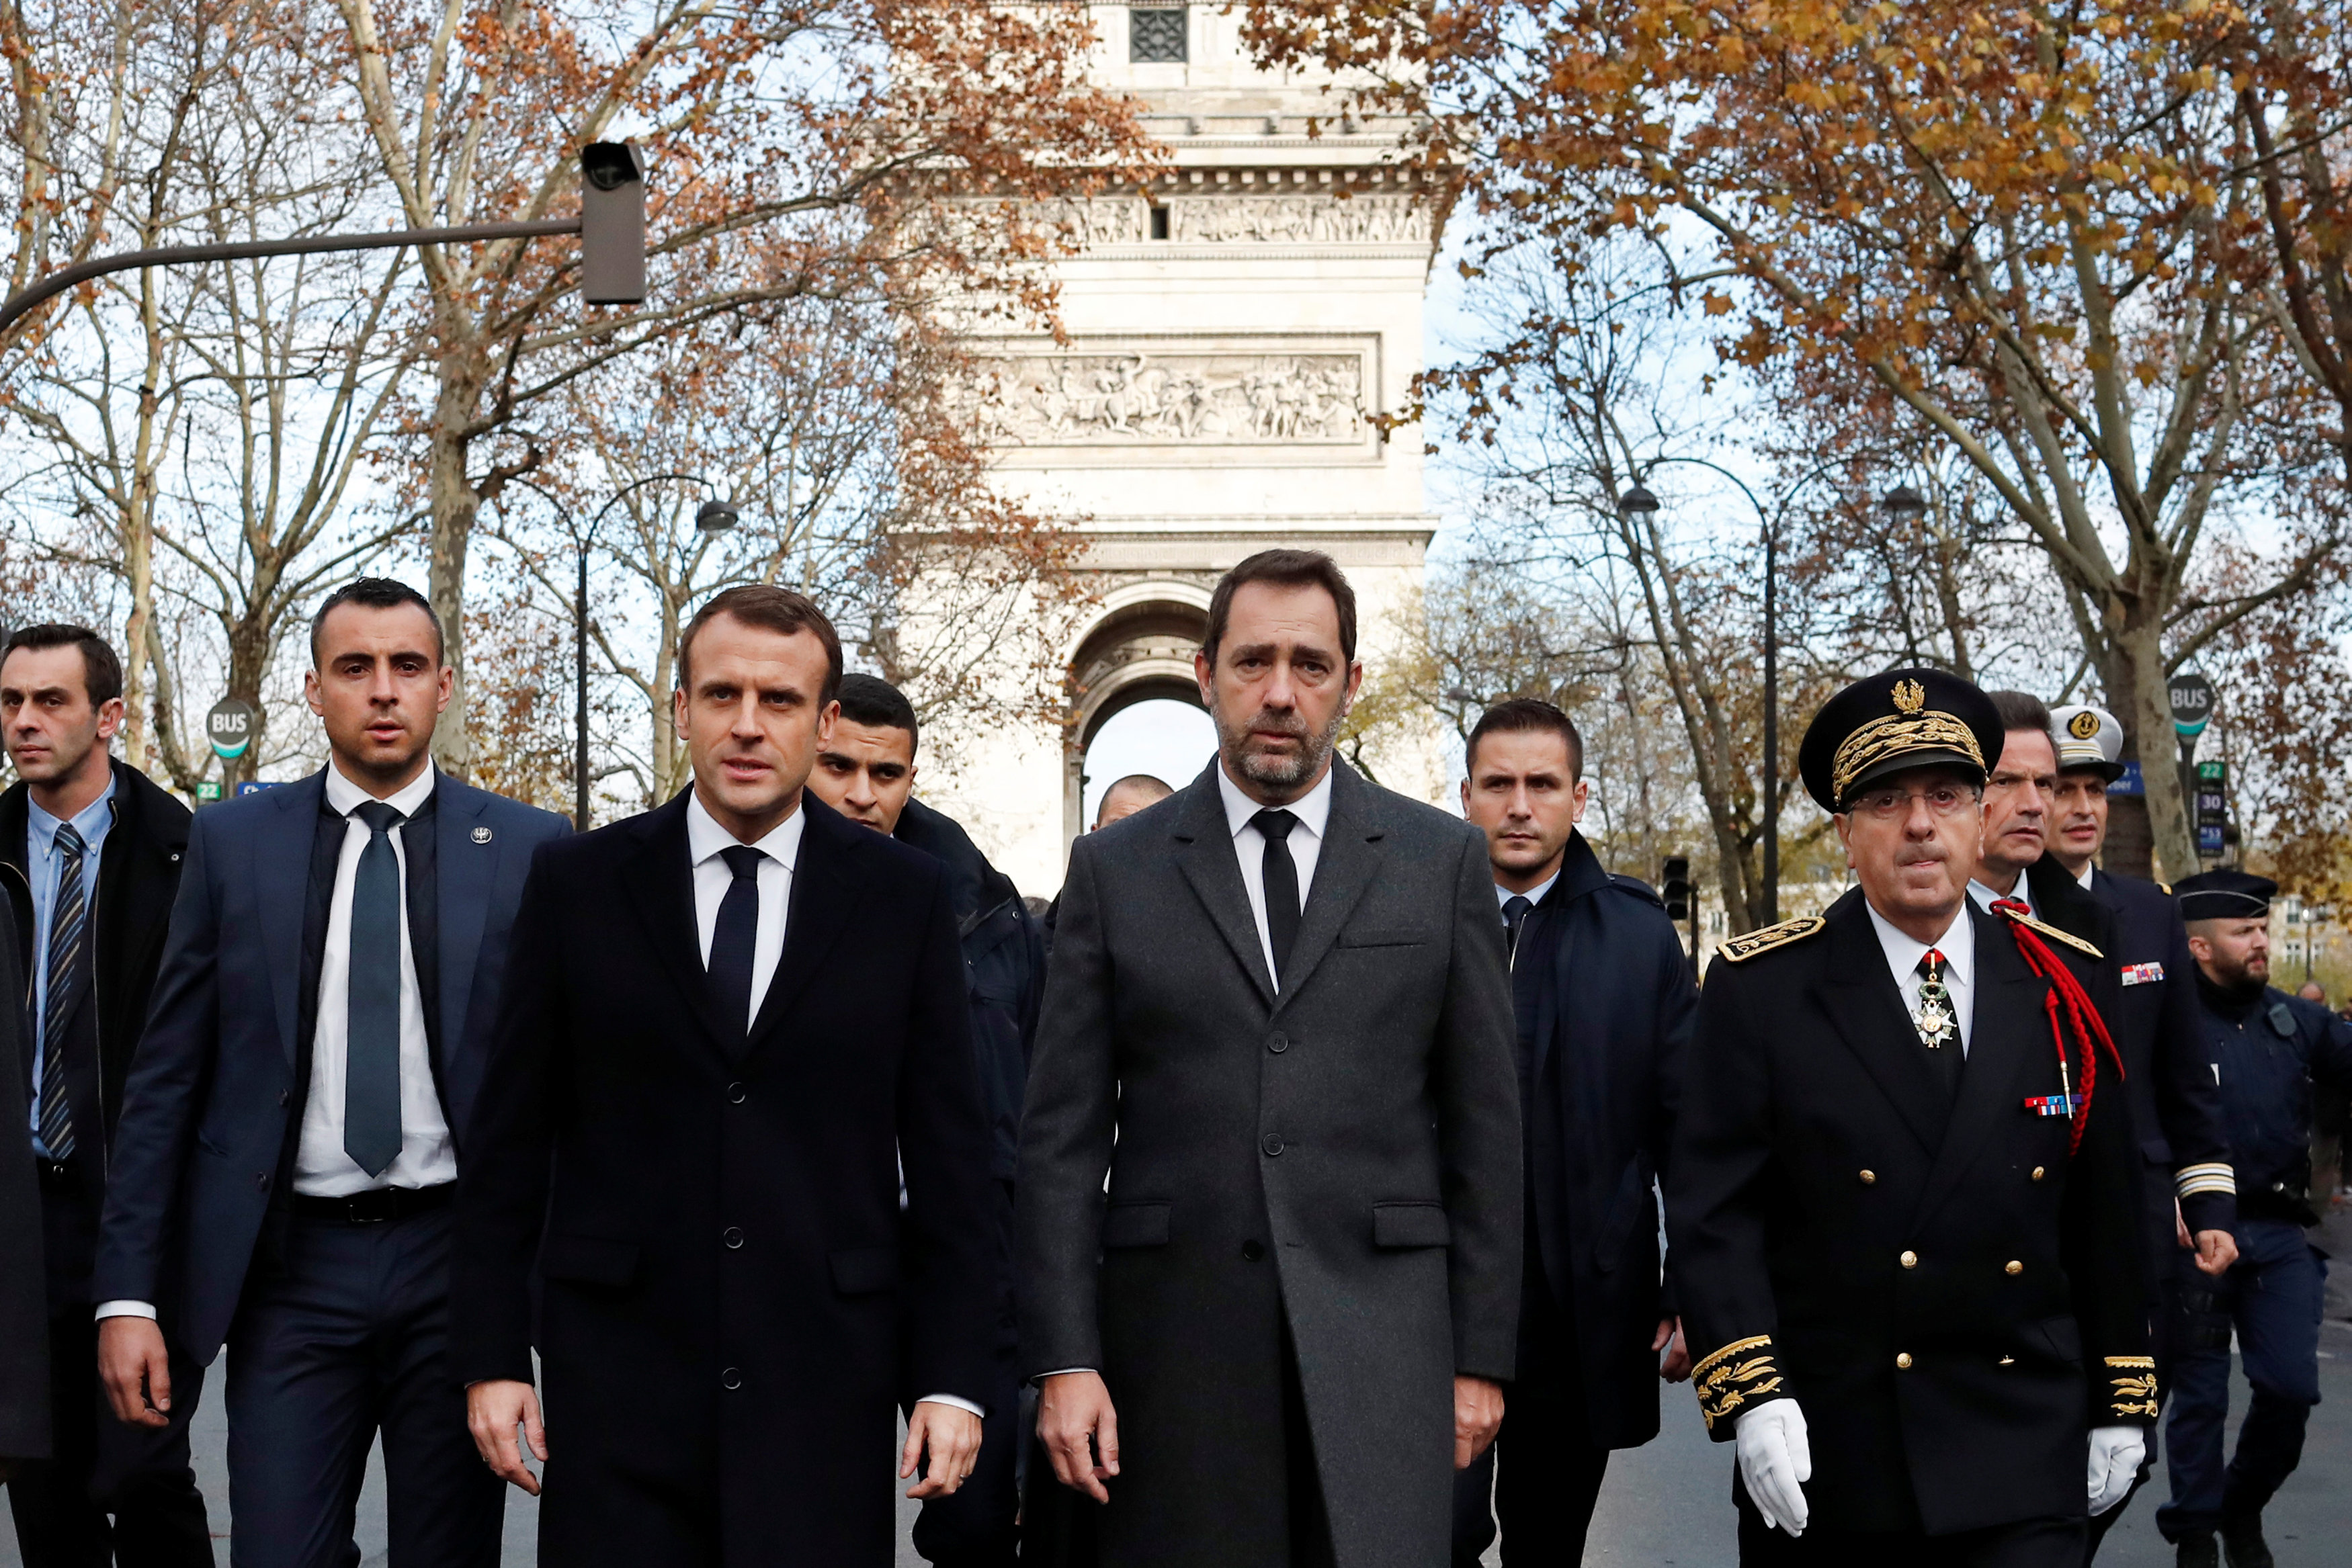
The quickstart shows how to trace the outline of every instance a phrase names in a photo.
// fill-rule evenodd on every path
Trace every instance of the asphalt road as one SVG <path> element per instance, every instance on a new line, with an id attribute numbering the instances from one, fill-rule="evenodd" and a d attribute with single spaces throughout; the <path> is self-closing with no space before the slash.
<path id="1" fill-rule="evenodd" d="M 1585 1562 L 1592 1565 L 1640 1564 L 1649 1568 L 1727 1568 L 1735 1562 L 1729 1447 L 1709 1444 L 1686 1389 L 1666 1394 L 1663 1435 L 1649 1446 L 1617 1456 L 1603 1489 Z M 2323 1403 L 2313 1414 L 2303 1465 L 2274 1501 L 2266 1518 L 2269 1540 L 2288 1568 L 2341 1558 L 2352 1512 L 2352 1211 L 2339 1207 L 2327 1239 L 2341 1263 L 2332 1270 L 2327 1319 L 2321 1340 Z M 2168 1494 L 2160 1464 L 2156 1476 L 2133 1502 L 2100 1555 L 2102 1568 L 2168 1568 L 2173 1556 L 2153 1527 L 2154 1508 Z M 224 1455 L 226 1431 L 218 1397 L 208 1397 L 196 1420 L 196 1467 L 214 1512 L 221 1563 L 227 1564 L 228 1517 Z M 386 1562 L 380 1460 L 373 1460 L 358 1525 L 364 1568 L 383 1568 Z M 535 1562 L 535 1501 L 514 1493 L 507 1510 L 505 1562 L 519 1568 Z M 12 1530 L 0 1529 L 0 1568 L 20 1568 Z M 902 1503 L 901 1566 L 920 1564 L 903 1537 L 913 1507 Z M 2241 1378 L 2233 1388 L 2233 1414 L 2242 1411 L 2247 1390 Z"/>

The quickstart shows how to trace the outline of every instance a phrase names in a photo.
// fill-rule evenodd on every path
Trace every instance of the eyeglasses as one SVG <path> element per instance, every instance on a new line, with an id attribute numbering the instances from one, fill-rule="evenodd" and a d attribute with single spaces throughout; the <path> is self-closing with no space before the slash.
<path id="1" fill-rule="evenodd" d="M 1849 813 L 1887 823 L 1908 816 L 1914 801 L 1924 800 L 1935 817 L 1948 819 L 1977 809 L 1980 796 L 1976 789 L 1957 784 L 1937 784 L 1920 789 L 1885 789 L 1872 790 L 1856 798 L 1849 807 Z"/>

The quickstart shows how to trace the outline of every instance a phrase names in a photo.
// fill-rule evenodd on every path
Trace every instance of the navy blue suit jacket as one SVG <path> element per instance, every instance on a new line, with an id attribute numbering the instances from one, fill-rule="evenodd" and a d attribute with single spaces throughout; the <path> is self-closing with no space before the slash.
<path id="1" fill-rule="evenodd" d="M 304 920 L 314 837 L 321 822 L 324 770 L 295 783 L 212 806 L 195 816 L 148 1023 L 131 1068 L 116 1136 L 93 1288 L 95 1301 L 134 1300 L 168 1304 L 167 1333 L 200 1361 L 209 1362 L 226 1337 L 289 1142 L 300 1125 L 297 1090 Z M 435 785 L 438 994 L 435 1066 L 445 1113 L 463 1165 L 467 1125 L 486 1061 L 514 915 L 534 849 L 569 830 L 564 819 L 443 777 Z"/>

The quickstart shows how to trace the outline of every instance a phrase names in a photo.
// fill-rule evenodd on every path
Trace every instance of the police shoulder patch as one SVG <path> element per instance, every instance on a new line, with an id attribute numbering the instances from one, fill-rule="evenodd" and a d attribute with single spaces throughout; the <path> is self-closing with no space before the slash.
<path id="1" fill-rule="evenodd" d="M 1739 963 L 1760 954 L 1809 937 L 1824 927 L 1826 922 L 1819 916 L 1805 916 L 1789 920 L 1728 938 L 1717 950 L 1727 962 Z"/>
<path id="2" fill-rule="evenodd" d="M 2002 910 L 2003 915 L 2018 924 L 2029 927 L 2043 937 L 2060 942 L 2094 959 L 2101 959 L 2105 956 L 2095 946 L 2054 926 L 2028 915 L 2019 914 L 2012 910 Z"/>

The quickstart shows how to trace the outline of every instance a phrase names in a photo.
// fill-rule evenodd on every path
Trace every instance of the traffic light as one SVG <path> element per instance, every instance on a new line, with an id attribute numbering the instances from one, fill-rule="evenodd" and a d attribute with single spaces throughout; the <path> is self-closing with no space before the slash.
<path id="1" fill-rule="evenodd" d="M 588 144 L 582 151 L 582 297 L 590 305 L 637 304 L 646 298 L 645 254 L 645 162 L 633 143 L 600 141 Z"/>
<path id="2" fill-rule="evenodd" d="M 1688 857 L 1670 856 L 1664 861 L 1661 881 L 1661 895 L 1670 919 L 1678 922 L 1688 916 L 1691 889 Z"/>

